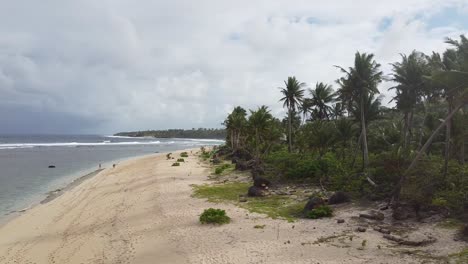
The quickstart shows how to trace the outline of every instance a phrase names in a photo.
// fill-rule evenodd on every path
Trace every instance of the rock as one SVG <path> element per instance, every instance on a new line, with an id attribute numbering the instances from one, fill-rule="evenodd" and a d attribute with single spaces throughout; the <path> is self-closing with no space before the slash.
<path id="1" fill-rule="evenodd" d="M 336 192 L 330 196 L 328 200 L 328 204 L 339 204 L 348 202 L 351 200 L 348 194 L 345 193 L 340 191 L 338 191 Z"/>
<path id="2" fill-rule="evenodd" d="M 462 237 L 467 238 L 468 238 L 468 224 L 465 224 L 463 228 L 462 229 L 462 233 L 461 231 Z"/>
<path id="3" fill-rule="evenodd" d="M 362 227 L 358 227 L 357 230 L 359 232 L 366 232 L 366 228 Z"/>
<path id="4" fill-rule="evenodd" d="M 314 209 L 319 206 L 324 205 L 324 202 L 322 198 L 318 197 L 311 197 L 307 203 L 304 208 L 304 212 L 308 212 Z"/>
<path id="5" fill-rule="evenodd" d="M 415 216 L 414 211 L 409 209 L 409 208 L 402 206 L 395 208 L 392 213 L 392 217 L 396 220 L 405 220 L 407 219 Z"/>
<path id="6" fill-rule="evenodd" d="M 373 210 L 372 210 L 368 213 L 359 214 L 359 217 L 368 219 L 381 221 L 384 220 L 385 217 L 383 213 Z"/>
<path id="7" fill-rule="evenodd" d="M 248 196 L 251 197 L 260 197 L 264 196 L 264 194 L 262 188 L 259 188 L 255 186 L 251 186 L 248 191 Z"/>
<path id="8" fill-rule="evenodd" d="M 345 222 L 345 220 L 343 219 L 337 219 L 337 223 L 340 224 Z"/>
<path id="9" fill-rule="evenodd" d="M 235 169 L 237 170 L 244 171 L 249 169 L 248 163 L 245 161 L 239 160 L 234 164 L 236 164 Z"/>
<path id="10" fill-rule="evenodd" d="M 257 177 L 254 177 L 254 186 L 259 188 L 263 188 L 267 187 L 271 185 L 271 182 L 269 180 L 259 176 L 255 176 Z"/>
<path id="11" fill-rule="evenodd" d="M 395 242 L 401 245 L 414 246 L 424 246 L 435 242 L 437 240 L 433 237 L 429 236 L 416 232 L 403 237 L 394 235 L 386 234 L 383 237 L 387 239 Z"/>
<path id="12" fill-rule="evenodd" d="M 56 168 L 56 166 L 54 165 L 49 165 L 48 168 Z"/>
<path id="13" fill-rule="evenodd" d="M 391 231 L 382 227 L 374 227 L 374 230 L 381 233 L 386 234 L 390 234 L 391 232 Z"/>
<path id="14" fill-rule="evenodd" d="M 383 206 L 378 209 L 382 211 L 389 209 L 389 206 L 387 205 Z"/>

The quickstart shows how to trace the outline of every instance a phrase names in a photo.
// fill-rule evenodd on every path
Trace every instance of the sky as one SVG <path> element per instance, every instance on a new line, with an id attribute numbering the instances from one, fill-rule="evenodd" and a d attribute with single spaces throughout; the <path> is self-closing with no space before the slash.
<path id="1" fill-rule="evenodd" d="M 335 80 L 343 75 L 333 65 L 352 66 L 355 51 L 374 53 L 386 76 L 391 73 L 390 63 L 398 61 L 401 53 L 407 54 L 414 50 L 429 53 L 433 51 L 441 52 L 449 46 L 443 42 L 446 37 L 457 38 L 461 34 L 468 34 L 468 0 L 395 0 L 389 1 L 355 0 L 300 1 L 242 0 L 173 0 L 169 1 L 145 0 L 43 0 L 39 1 L 13 0 L 0 0 L 0 133 L 109 134 L 121 131 L 179 128 L 219 127 L 227 114 L 238 104 L 250 110 L 260 105 L 268 105 L 274 115 L 281 118 L 286 114 L 279 100 L 279 90 L 287 76 L 294 76 L 312 88 L 317 81 L 332 84 L 336 90 Z M 392 96 L 387 90 L 393 84 L 384 82 L 379 88 L 387 105 Z"/>

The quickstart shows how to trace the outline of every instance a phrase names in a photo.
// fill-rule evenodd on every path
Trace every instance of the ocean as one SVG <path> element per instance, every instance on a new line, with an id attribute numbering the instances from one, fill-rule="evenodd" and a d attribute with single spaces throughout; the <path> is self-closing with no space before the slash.
<path id="1" fill-rule="evenodd" d="M 0 220 L 5 218 L 13 212 L 30 207 L 46 197 L 48 192 L 65 186 L 74 180 L 97 169 L 101 163 L 103 168 L 111 166 L 120 160 L 155 153 L 173 151 L 204 146 L 210 146 L 222 144 L 224 140 L 208 139 L 174 139 L 143 138 L 91 135 L 0 135 Z M 50 169 L 49 166 L 56 166 Z"/>

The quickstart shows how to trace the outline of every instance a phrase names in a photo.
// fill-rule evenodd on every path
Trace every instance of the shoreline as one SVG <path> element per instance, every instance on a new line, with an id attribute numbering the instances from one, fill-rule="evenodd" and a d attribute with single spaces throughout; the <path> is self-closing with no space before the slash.
<path id="1" fill-rule="evenodd" d="M 49 188 L 49 191 L 35 195 L 38 196 L 26 207 L 17 210 L 13 210 L 3 214 L 0 218 L 0 228 L 13 221 L 18 217 L 30 210 L 42 204 L 45 204 L 52 201 L 67 192 L 79 186 L 83 182 L 97 175 L 102 171 L 109 168 L 103 167 L 107 164 L 111 166 L 113 164 L 117 164 L 135 159 L 143 158 L 147 156 L 155 155 L 160 154 L 166 154 L 162 152 L 155 153 L 145 154 L 129 157 L 112 160 L 104 162 L 101 169 L 97 169 L 93 171 L 92 168 L 83 169 L 74 173 L 63 175 L 64 178 L 76 175 L 69 180 L 63 183 L 64 184 L 59 184 L 57 188 Z"/>

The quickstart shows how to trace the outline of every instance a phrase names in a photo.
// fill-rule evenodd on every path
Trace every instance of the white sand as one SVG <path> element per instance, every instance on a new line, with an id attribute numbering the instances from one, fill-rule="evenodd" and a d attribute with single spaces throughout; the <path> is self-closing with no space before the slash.
<path id="1" fill-rule="evenodd" d="M 190 185 L 206 183 L 209 171 L 193 154 L 179 167 L 171 167 L 173 160 L 166 160 L 164 153 L 120 163 L 115 169 L 109 168 L 50 202 L 36 206 L 0 228 L 0 263 L 23 263 L 28 264 L 55 263 L 60 264 L 75 263 L 253 263 L 421 263 L 423 259 L 416 256 L 399 253 L 406 248 L 398 247 L 382 238 L 382 234 L 372 230 L 362 233 L 354 232 L 355 224 L 351 216 L 356 215 L 356 209 L 348 206 L 339 210 L 335 219 L 303 220 L 292 223 L 281 220 L 273 220 L 257 214 L 250 214 L 245 210 L 229 204 L 214 205 L 203 200 L 191 197 L 192 189 Z M 421 249 L 437 255 L 460 251 L 466 244 L 453 241 L 452 231 L 440 230 L 436 234 L 439 240 L 433 245 L 421 248 L 409 248 L 410 250 Z M 233 223 L 221 226 L 201 225 L 198 221 L 199 214 L 208 207 L 225 208 Z M 317 243 L 320 237 L 338 236 L 325 242 Z M 336 224 L 336 218 L 343 218 L 347 221 L 343 224 Z M 253 229 L 254 225 L 266 225 L 265 229 Z M 431 230 L 432 226 L 428 225 L 423 230 Z M 366 245 L 362 248 L 362 240 L 366 240 Z"/>

